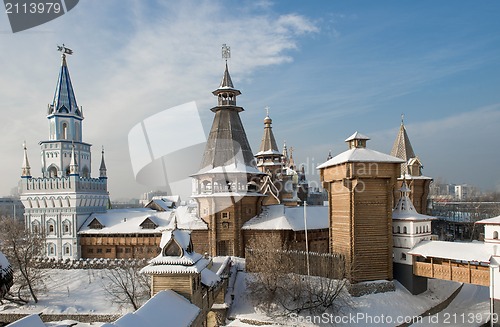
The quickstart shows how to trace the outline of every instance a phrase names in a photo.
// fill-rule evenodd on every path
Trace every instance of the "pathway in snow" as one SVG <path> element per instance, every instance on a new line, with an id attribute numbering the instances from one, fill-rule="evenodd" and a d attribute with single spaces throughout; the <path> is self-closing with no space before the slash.
<path id="1" fill-rule="evenodd" d="M 427 326 L 431 327 L 440 326 L 480 326 L 487 322 L 489 317 L 489 291 L 488 287 L 465 284 L 462 289 L 455 299 L 451 302 L 449 306 L 442 311 L 434 315 L 425 318 L 420 322 L 410 325 L 416 327 L 422 327 Z"/>

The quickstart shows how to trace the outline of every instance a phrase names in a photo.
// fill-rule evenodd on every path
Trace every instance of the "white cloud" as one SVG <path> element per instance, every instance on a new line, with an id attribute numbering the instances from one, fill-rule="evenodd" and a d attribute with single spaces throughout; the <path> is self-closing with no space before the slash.
<path id="1" fill-rule="evenodd" d="M 99 161 L 98 154 L 101 143 L 105 146 L 110 188 L 112 198 L 137 195 L 140 188 L 135 184 L 127 149 L 127 135 L 132 126 L 150 116 L 170 107 L 194 100 L 203 102 L 215 100 L 210 92 L 217 87 L 223 72 L 223 63 L 220 52 L 221 43 L 227 43 L 232 49 L 230 68 L 235 83 L 250 78 L 257 68 L 290 62 L 293 54 L 288 51 L 298 48 L 298 36 L 319 31 L 307 18 L 296 14 L 277 15 L 253 6 L 241 9 L 229 8 L 221 2 L 205 1 L 160 2 L 145 7 L 142 2 L 127 2 L 127 7 L 120 1 L 82 2 L 68 14 L 31 32 L 13 35 L 0 35 L 7 51 L 2 51 L 0 68 L 2 72 L 0 79 L 0 112 L 9 119 L 3 134 L 2 150 L 4 154 L 1 192 L 5 194 L 17 183 L 22 154 L 20 145 L 26 137 L 33 168 L 32 173 L 36 176 L 40 169 L 37 158 L 38 148 L 37 141 L 47 138 L 46 104 L 51 101 L 57 77 L 58 64 L 56 59 L 55 44 L 66 42 L 76 53 L 68 62 L 78 103 L 85 109 L 84 140 L 94 144 L 94 176 Z M 37 33 L 43 30 L 48 33 Z"/>

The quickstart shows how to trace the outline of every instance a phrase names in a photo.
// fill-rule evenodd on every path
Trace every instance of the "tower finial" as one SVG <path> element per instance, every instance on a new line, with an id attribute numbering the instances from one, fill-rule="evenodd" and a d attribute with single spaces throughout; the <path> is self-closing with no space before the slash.
<path id="1" fill-rule="evenodd" d="M 402 113 L 401 116 L 401 124 L 404 125 L 404 113 Z"/>
<path id="2" fill-rule="evenodd" d="M 225 44 L 223 44 L 222 47 L 222 57 L 227 63 L 227 61 L 231 56 L 231 52 L 230 47 Z"/>
<path id="3" fill-rule="evenodd" d="M 64 43 L 63 42 L 62 46 L 57 46 L 57 51 L 62 52 L 63 57 L 65 57 L 66 54 L 71 55 L 73 54 L 73 50 L 69 48 L 66 47 Z"/>
<path id="4" fill-rule="evenodd" d="M 265 107 L 266 112 L 266 116 L 269 117 L 269 111 L 270 107 L 268 106 Z"/>

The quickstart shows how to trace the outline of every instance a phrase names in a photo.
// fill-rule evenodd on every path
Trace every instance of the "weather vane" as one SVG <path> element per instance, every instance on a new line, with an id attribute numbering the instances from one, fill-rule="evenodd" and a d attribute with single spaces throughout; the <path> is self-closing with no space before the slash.
<path id="1" fill-rule="evenodd" d="M 222 47 L 222 58 L 226 60 L 230 58 L 231 56 L 230 47 L 225 44 L 223 44 Z"/>
<path id="2" fill-rule="evenodd" d="M 265 107 L 266 113 L 266 114 L 269 118 L 269 111 L 270 107 L 268 106 Z"/>
<path id="3" fill-rule="evenodd" d="M 65 44 L 62 44 L 62 46 L 57 45 L 57 51 L 59 51 L 63 53 L 64 54 L 72 55 L 73 54 L 73 50 L 70 49 L 65 46 Z"/>

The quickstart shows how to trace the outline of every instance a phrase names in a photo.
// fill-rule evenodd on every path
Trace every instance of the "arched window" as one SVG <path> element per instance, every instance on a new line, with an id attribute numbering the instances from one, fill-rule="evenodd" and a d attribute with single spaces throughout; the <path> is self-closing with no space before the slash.
<path id="1" fill-rule="evenodd" d="M 400 226 L 397 226 L 397 233 L 400 234 L 401 233 L 401 229 Z"/>
<path id="2" fill-rule="evenodd" d="M 33 221 L 32 224 L 32 229 L 33 233 L 38 234 L 40 231 L 40 223 L 37 221 Z"/>
<path id="3" fill-rule="evenodd" d="M 91 177 L 89 175 L 89 169 L 85 166 L 82 171 L 82 177 L 87 178 Z"/>
<path id="4" fill-rule="evenodd" d="M 401 253 L 401 260 L 406 260 L 406 254 L 405 253 Z"/>
<path id="5" fill-rule="evenodd" d="M 494 231 L 493 234 L 493 239 L 498 239 L 498 231 Z"/>
<path id="6" fill-rule="evenodd" d="M 63 223 L 63 233 L 65 234 L 69 234 L 71 233 L 70 229 L 71 231 L 71 225 L 69 221 L 65 220 Z"/>
<path id="7" fill-rule="evenodd" d="M 47 222 L 47 228 L 48 234 L 53 234 L 51 235 L 55 234 L 55 224 L 54 219 L 53 221 L 52 219 Z"/>
<path id="8" fill-rule="evenodd" d="M 54 166 L 50 166 L 48 169 L 48 174 L 50 178 L 58 177 L 57 176 L 57 168 Z"/>
<path id="9" fill-rule="evenodd" d="M 63 249 L 64 255 L 71 255 L 71 249 L 69 244 L 67 242 L 64 246 L 64 251 Z"/>
<path id="10" fill-rule="evenodd" d="M 66 122 L 63 122 L 62 125 L 62 129 L 61 138 L 63 139 L 67 139 L 67 132 L 68 126 Z"/>
<path id="11" fill-rule="evenodd" d="M 406 225 L 403 229 L 403 233 L 406 234 L 407 234 L 407 229 Z"/>
<path id="12" fill-rule="evenodd" d="M 56 250 L 56 246 L 54 244 L 50 243 L 48 245 L 48 255 L 51 256 L 55 255 Z"/>

